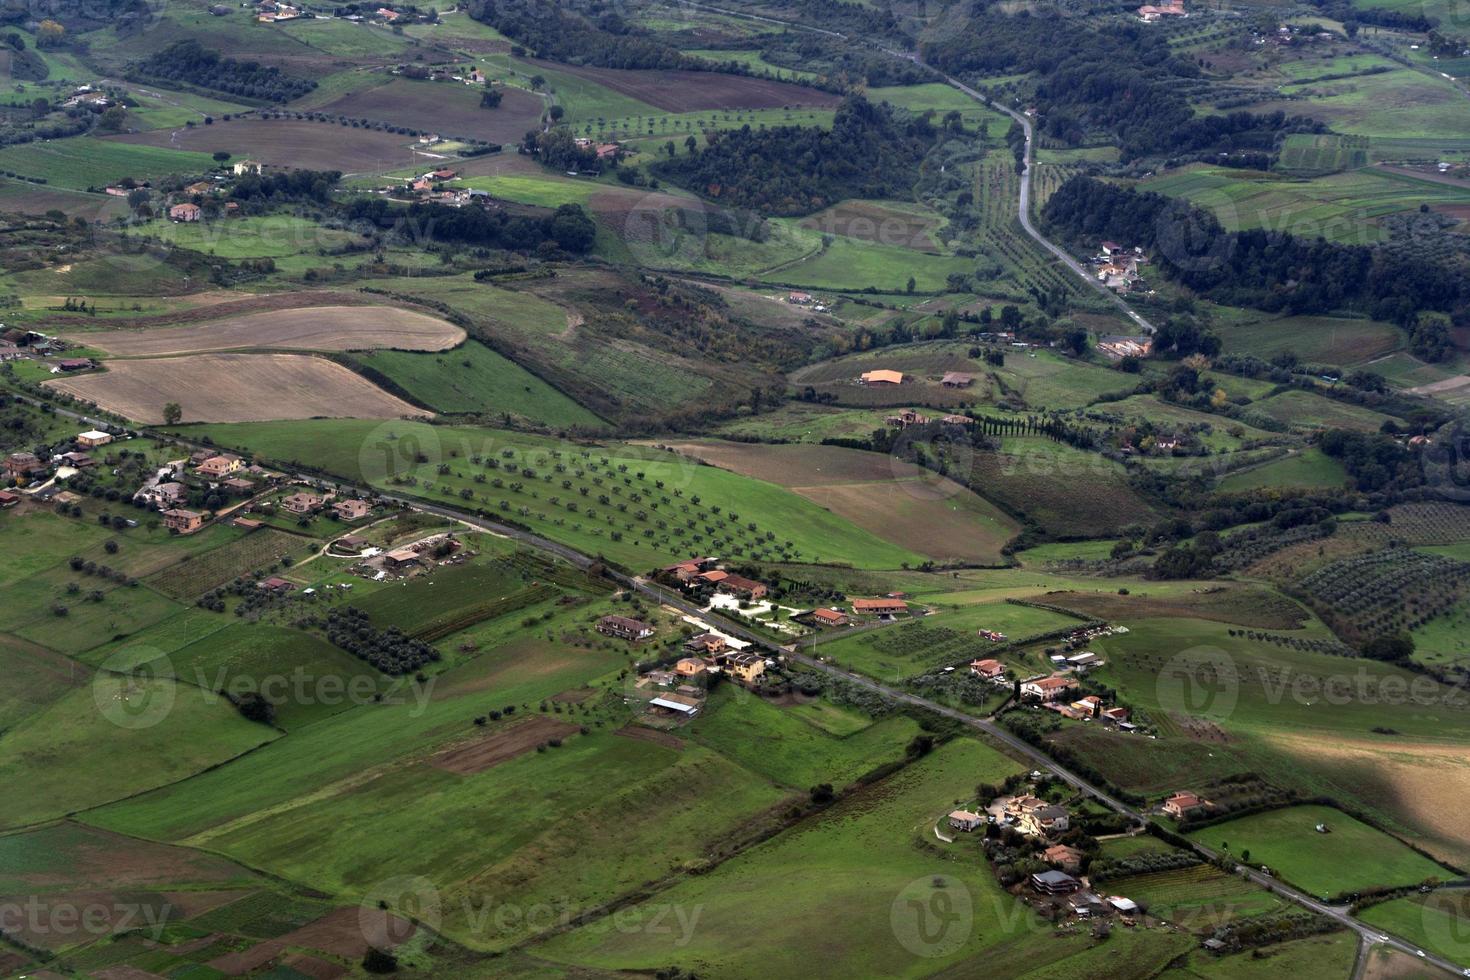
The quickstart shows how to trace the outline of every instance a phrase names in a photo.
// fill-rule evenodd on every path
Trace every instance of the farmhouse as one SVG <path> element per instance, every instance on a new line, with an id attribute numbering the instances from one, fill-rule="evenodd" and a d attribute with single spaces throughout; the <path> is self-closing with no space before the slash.
<path id="1" fill-rule="evenodd" d="M 186 489 L 182 484 L 175 482 L 166 482 L 142 487 L 134 495 L 134 501 L 164 511 L 172 508 L 186 499 L 187 493 Z"/>
<path id="2" fill-rule="evenodd" d="M 206 479 L 215 480 L 220 479 L 238 471 L 242 465 L 240 458 L 229 454 L 209 456 L 198 464 L 196 471 L 198 475 Z"/>
<path id="3" fill-rule="evenodd" d="M 940 422 L 945 425 L 967 427 L 974 423 L 970 417 L 956 414 L 947 414 L 941 417 Z"/>
<path id="4" fill-rule="evenodd" d="M 4 462 L 4 469 L 6 477 L 13 480 L 28 480 L 34 475 L 44 473 L 48 467 L 35 455 L 28 452 L 17 452 L 9 455 Z"/>
<path id="5" fill-rule="evenodd" d="M 715 569 L 702 572 L 695 577 L 698 583 L 705 584 L 716 584 L 724 580 L 729 577 L 729 573 L 719 569 Z"/>
<path id="6" fill-rule="evenodd" d="M 316 512 L 325 502 L 323 497 L 314 494 L 304 493 L 296 493 L 283 498 L 280 503 L 282 509 L 297 515 L 308 515 Z"/>
<path id="7" fill-rule="evenodd" d="M 906 427 L 912 425 L 923 425 L 929 422 L 929 418 L 912 409 L 905 409 L 894 415 L 888 416 L 885 420 L 886 424 L 896 427 Z"/>
<path id="8" fill-rule="evenodd" d="M 79 469 L 83 469 L 93 467 L 97 465 L 95 460 L 87 454 L 73 451 L 63 454 L 56 458 L 64 465 Z"/>
<path id="9" fill-rule="evenodd" d="M 719 581 L 718 590 L 745 599 L 759 599 L 765 596 L 769 589 L 763 583 L 734 574 L 727 574 Z"/>
<path id="10" fill-rule="evenodd" d="M 950 813 L 948 817 L 949 826 L 953 829 L 965 832 L 970 832 L 985 824 L 985 817 L 980 814 L 965 810 L 957 810 Z"/>
<path id="11" fill-rule="evenodd" d="M 111 434 L 97 430 L 92 430 L 78 435 L 75 441 L 80 445 L 86 448 L 96 448 L 112 442 L 113 438 Z"/>
<path id="12" fill-rule="evenodd" d="M 1033 679 L 1022 683 L 1020 690 L 1021 696 L 1031 698 L 1044 702 L 1049 702 L 1057 700 L 1076 689 L 1077 685 L 1076 681 L 1070 678 L 1055 675 L 1049 677 Z"/>
<path id="13" fill-rule="evenodd" d="M 1095 695 L 1089 695 L 1071 703 L 1070 707 L 1076 711 L 1088 717 L 1096 717 L 1100 715 L 1104 705 L 1103 699 Z"/>
<path id="14" fill-rule="evenodd" d="M 1124 723 L 1128 721 L 1130 716 L 1129 709 L 1119 706 L 1102 709 L 1101 716 L 1104 721 L 1119 723 Z"/>
<path id="15" fill-rule="evenodd" d="M 1167 0 L 1162 5 L 1146 4 L 1136 9 L 1141 20 L 1148 23 L 1156 22 L 1164 17 L 1173 16 L 1187 16 L 1182 0 Z"/>
<path id="16" fill-rule="evenodd" d="M 712 665 L 711 662 L 701 657 L 684 657 L 676 662 L 674 670 L 679 676 L 693 678 L 707 673 Z"/>
<path id="17" fill-rule="evenodd" d="M 57 368 L 62 371 L 66 372 L 88 370 L 95 366 L 94 362 L 89 358 L 71 358 L 67 359 L 62 359 L 57 362 Z"/>
<path id="18" fill-rule="evenodd" d="M 190 203 L 182 203 L 171 206 L 169 210 L 169 219 L 175 222 L 196 222 L 200 220 L 202 209 L 197 205 Z"/>
<path id="19" fill-rule="evenodd" d="M 234 176 L 255 175 L 259 175 L 262 170 L 262 163 L 252 160 L 243 160 L 235 163 L 232 168 Z"/>
<path id="20" fill-rule="evenodd" d="M 294 584 L 278 576 L 273 576 L 263 580 L 258 583 L 258 588 L 275 593 L 282 593 L 290 591 L 295 588 Z"/>
<path id="21" fill-rule="evenodd" d="M 371 505 L 365 501 L 357 499 L 350 499 L 336 502 L 332 504 L 332 510 L 336 517 L 343 521 L 355 521 L 367 516 L 371 510 Z"/>
<path id="22" fill-rule="evenodd" d="M 704 633 L 692 638 L 685 643 L 685 650 L 690 652 L 708 655 L 719 654 L 726 650 L 728 645 L 724 637 L 713 633 Z"/>
<path id="23" fill-rule="evenodd" d="M 847 625 L 850 621 L 848 616 L 840 610 L 825 608 L 817 608 L 811 614 L 812 620 L 819 625 L 829 627 L 839 627 Z"/>
<path id="24" fill-rule="evenodd" d="M 1077 891 L 1068 897 L 1067 903 L 1069 910 L 1080 918 L 1087 918 L 1106 913 L 1107 907 L 1096 894 L 1089 891 Z"/>
<path id="25" fill-rule="evenodd" d="M 709 557 L 696 557 L 667 566 L 659 571 L 683 583 L 690 583 L 713 565 L 716 559 Z"/>
<path id="26" fill-rule="evenodd" d="M 1003 677 L 1005 668 L 1003 664 L 994 659 L 979 659 L 971 662 L 970 666 L 971 672 L 982 679 L 995 680 Z"/>
<path id="27" fill-rule="evenodd" d="M 203 524 L 203 515 L 194 511 L 178 509 L 172 509 L 163 512 L 163 524 L 170 531 L 182 534 L 190 533 L 200 528 Z"/>
<path id="28" fill-rule="evenodd" d="M 1043 860 L 1054 867 L 1066 872 L 1075 873 L 1080 871 L 1083 852 L 1075 848 L 1062 844 L 1057 844 L 1045 849 L 1042 853 Z"/>
<path id="29" fill-rule="evenodd" d="M 1143 337 L 1115 336 L 1105 336 L 1100 338 L 1096 348 L 1105 355 L 1118 360 L 1128 357 L 1146 357 L 1151 353 L 1153 342 L 1151 338 Z"/>
<path id="30" fill-rule="evenodd" d="M 595 626 L 597 631 L 606 635 L 634 642 L 653 636 L 655 631 L 651 626 L 635 619 L 614 615 L 608 615 L 599 619 Z"/>
<path id="31" fill-rule="evenodd" d="M 243 494 L 251 494 L 255 489 L 255 484 L 249 480 L 237 477 L 232 477 L 223 481 L 220 485 L 224 488 L 236 493 Z"/>
<path id="32" fill-rule="evenodd" d="M 957 372 L 946 372 L 941 379 L 941 386 L 949 388 L 965 388 L 970 386 L 975 381 L 975 376 L 972 374 Z"/>
<path id="33" fill-rule="evenodd" d="M 903 383 L 904 377 L 903 373 L 899 371 L 886 369 L 880 369 L 863 373 L 860 378 L 861 383 L 867 385 L 898 385 Z"/>
<path id="34" fill-rule="evenodd" d="M 1089 651 L 1084 651 L 1067 657 L 1066 662 L 1076 670 L 1083 671 L 1102 665 L 1103 662 L 1096 653 Z"/>
<path id="35" fill-rule="evenodd" d="M 1018 823 L 1018 829 L 1029 836 L 1046 837 L 1065 832 L 1070 826 L 1069 814 L 1065 807 L 1057 805 L 1047 805 L 1022 814 Z"/>
<path id="36" fill-rule="evenodd" d="M 890 598 L 879 598 L 871 599 L 860 598 L 852 600 L 853 612 L 860 615 L 868 615 L 889 616 L 904 613 L 908 611 L 907 603 L 903 600 Z"/>
<path id="37" fill-rule="evenodd" d="M 746 653 L 725 654 L 722 661 L 724 667 L 732 677 L 747 684 L 754 683 L 765 671 L 765 660 L 758 655 Z"/>
<path id="38" fill-rule="evenodd" d="M 1176 819 L 1184 819 L 1198 810 L 1211 806 L 1210 802 L 1189 791 L 1181 791 L 1174 794 L 1163 803 L 1162 808 L 1164 813 Z"/>
<path id="39" fill-rule="evenodd" d="M 1076 890 L 1081 887 L 1077 879 L 1062 871 L 1056 869 L 1033 874 L 1030 879 L 1031 886 L 1035 891 L 1045 894 L 1065 894 Z"/>
<path id="40" fill-rule="evenodd" d="M 8 490 L 0 490 L 0 509 L 12 507 L 17 505 L 21 499 L 20 495 Z"/>

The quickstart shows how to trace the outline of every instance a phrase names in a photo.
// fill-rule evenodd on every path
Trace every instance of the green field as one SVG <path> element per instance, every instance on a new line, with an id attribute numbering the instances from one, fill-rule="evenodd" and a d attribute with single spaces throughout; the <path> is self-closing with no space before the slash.
<path id="1" fill-rule="evenodd" d="M 1297 428 L 1305 429 L 1328 428 L 1344 428 L 1367 432 L 1379 430 L 1387 416 L 1359 406 L 1334 400 L 1307 391 L 1291 390 L 1255 403 L 1254 409 Z"/>
<path id="2" fill-rule="evenodd" d="M 216 165 L 208 154 L 103 141 L 87 137 L 0 147 L 0 169 L 31 177 L 43 177 L 60 187 L 82 190 L 92 187 L 99 188 L 127 177 L 143 180 L 153 180 L 170 175 L 196 175 L 210 170 Z"/>
<path id="3" fill-rule="evenodd" d="M 386 376 L 417 400 L 444 414 L 510 415 L 552 427 L 600 428 L 602 424 L 598 417 L 513 361 L 473 339 L 452 351 L 436 354 L 384 351 L 361 354 L 357 358 L 362 364 Z"/>
<path id="4" fill-rule="evenodd" d="M 328 472 L 403 492 L 500 513 L 581 549 L 645 569 L 719 541 L 728 555 L 776 556 L 782 551 L 799 560 L 850 563 L 861 567 L 890 568 L 923 560 L 912 551 L 893 545 L 783 488 L 644 447 L 618 446 L 597 452 L 552 440 L 492 429 L 353 420 L 321 420 L 305 422 L 207 426 L 190 431 L 224 445 L 245 448 L 282 462 L 305 461 Z M 534 466 L 537 476 L 518 475 L 517 468 Z M 471 456 L 496 462 L 496 468 L 474 463 Z"/>
<path id="5" fill-rule="evenodd" d="M 823 782 L 839 788 L 867 772 L 902 758 L 905 746 L 920 730 L 910 718 L 897 717 L 881 720 L 839 739 L 806 720 L 794 709 L 777 708 L 755 695 L 726 684 L 718 690 L 705 712 L 690 728 L 691 735 L 701 743 L 779 785 L 801 790 Z"/>
<path id="6" fill-rule="evenodd" d="M 1394 351 L 1402 342 L 1402 333 L 1390 324 L 1375 321 L 1326 317 L 1298 316 L 1247 322 L 1223 323 L 1217 328 L 1228 352 L 1253 355 L 1266 360 L 1285 352 L 1293 353 L 1307 363 L 1351 367 L 1375 360 Z"/>
<path id="7" fill-rule="evenodd" d="M 1358 915 L 1361 920 L 1389 931 L 1426 950 L 1461 964 L 1470 963 L 1470 938 L 1467 934 L 1467 924 L 1470 920 L 1470 908 L 1463 890 L 1443 890 L 1424 895 L 1413 895 L 1370 906 Z"/>
<path id="8" fill-rule="evenodd" d="M 1234 819 L 1186 835 L 1216 850 L 1229 845 L 1229 854 L 1243 861 L 1248 850 L 1250 864 L 1269 867 L 1274 874 L 1316 895 L 1338 895 L 1375 887 L 1391 887 L 1417 884 L 1427 878 L 1445 876 L 1448 871 L 1388 836 L 1336 810 L 1320 806 L 1296 806 Z M 1322 822 L 1330 832 L 1318 833 L 1313 828 Z"/>
<path id="9" fill-rule="evenodd" d="M 931 840 L 931 819 L 955 799 L 969 796 L 977 780 L 998 779 L 1015 768 L 1013 763 L 979 743 L 964 740 L 943 747 L 908 770 L 702 876 L 684 881 L 626 914 L 624 928 L 612 929 L 607 921 L 595 923 L 551 940 L 539 953 L 555 961 L 604 969 L 649 970 L 675 963 L 719 975 L 810 976 L 813 956 L 820 956 L 824 971 L 853 969 L 866 975 L 917 976 L 966 960 L 1026 929 L 1026 918 L 1010 902 L 970 847 L 943 854 L 915 847 L 916 840 Z M 975 925 L 940 950 L 908 949 L 890 921 L 890 907 L 908 893 L 926 899 L 934 875 L 947 875 L 950 888 L 963 889 L 975 916 Z M 700 928 L 685 932 L 638 927 L 672 908 L 701 909 Z"/>
<path id="10" fill-rule="evenodd" d="M 1227 491 L 1239 491 L 1259 487 L 1317 487 L 1330 488 L 1343 486 L 1348 477 L 1340 462 L 1328 457 L 1316 448 L 1308 448 L 1298 453 L 1228 475 L 1218 483 L 1218 488 Z"/>

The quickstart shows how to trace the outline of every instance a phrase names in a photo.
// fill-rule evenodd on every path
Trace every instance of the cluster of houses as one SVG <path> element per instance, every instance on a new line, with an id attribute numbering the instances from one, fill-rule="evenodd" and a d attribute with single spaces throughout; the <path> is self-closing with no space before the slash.
<path id="1" fill-rule="evenodd" d="M 639 678 L 637 686 L 649 695 L 649 713 L 656 719 L 683 721 L 695 717 L 703 706 L 710 679 L 717 674 L 747 686 L 759 685 L 769 663 L 762 655 L 742 649 L 744 645 L 718 633 L 708 631 L 691 637 L 684 643 L 682 656 L 669 667 L 648 671 Z M 598 631 L 636 642 L 654 634 L 653 628 L 642 622 L 618 616 L 605 616 L 596 623 Z"/>
<path id="2" fill-rule="evenodd" d="M 25 487 L 38 483 L 44 483 L 53 477 L 58 481 L 63 481 L 81 471 L 95 467 L 99 464 L 88 451 L 110 444 L 115 439 L 112 434 L 98 430 L 91 430 L 79 434 L 61 446 L 73 446 L 43 455 L 28 451 L 13 452 L 0 459 L 0 481 L 7 487 Z M 0 504 L 7 507 L 16 505 L 21 497 L 8 491 Z"/>
<path id="3" fill-rule="evenodd" d="M 85 357 L 55 357 L 73 346 L 66 341 L 34 331 L 18 328 L 6 328 L 0 323 L 0 363 L 24 360 L 44 360 L 53 374 L 78 372 L 95 368 L 97 362 Z"/>
<path id="4" fill-rule="evenodd" d="M 247 498 L 274 486 L 282 476 L 257 465 L 248 465 L 239 456 L 202 450 L 194 453 L 187 459 L 169 461 L 157 469 L 133 495 L 133 503 L 160 511 L 165 528 L 181 534 L 192 533 L 205 525 L 209 515 L 183 506 L 189 501 L 191 490 L 200 489 L 220 492 L 232 496 Z"/>
<path id="5" fill-rule="evenodd" d="M 910 614 L 909 604 L 899 593 L 876 598 L 853 598 L 849 600 L 850 611 L 837 607 L 819 607 L 798 617 L 811 625 L 826 628 L 839 628 L 851 625 L 856 621 L 887 621 Z"/>
<path id="6" fill-rule="evenodd" d="M 255 7 L 257 21 L 261 23 L 269 23 L 287 21 L 297 19 L 302 16 L 302 8 L 273 0 L 260 0 Z"/>
<path id="7" fill-rule="evenodd" d="M 659 569 L 659 576 L 670 581 L 687 591 L 696 591 L 707 588 L 719 593 L 733 596 L 738 599 L 755 601 L 764 598 L 770 590 L 764 583 L 730 572 L 718 566 L 718 559 L 711 557 L 696 557 Z"/>
<path id="8" fill-rule="evenodd" d="M 1137 288 L 1146 288 L 1138 268 L 1149 261 L 1141 246 L 1128 246 L 1109 241 L 1101 242 L 1100 250 L 1092 259 L 1095 277 L 1110 289 L 1120 293 L 1127 293 Z"/>

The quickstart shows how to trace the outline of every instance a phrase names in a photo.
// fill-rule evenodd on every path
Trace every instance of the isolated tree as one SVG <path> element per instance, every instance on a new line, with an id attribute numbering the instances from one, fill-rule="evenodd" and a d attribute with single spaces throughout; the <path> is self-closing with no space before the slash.
<path id="1" fill-rule="evenodd" d="M 163 415 L 165 423 L 170 425 L 174 425 L 179 423 L 182 417 L 182 409 L 179 403 L 175 402 L 168 402 L 163 409 Z"/>

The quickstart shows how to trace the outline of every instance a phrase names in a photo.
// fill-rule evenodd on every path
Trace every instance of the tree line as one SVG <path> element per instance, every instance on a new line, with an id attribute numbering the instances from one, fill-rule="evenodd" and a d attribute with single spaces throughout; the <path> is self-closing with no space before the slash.
<path id="1" fill-rule="evenodd" d="M 562 205 L 546 216 L 516 216 L 474 207 L 458 208 L 429 203 L 415 203 L 404 212 L 381 198 L 356 198 L 345 207 L 345 214 L 351 220 L 367 221 L 421 242 L 443 241 L 462 242 L 487 247 L 526 252 L 538 249 L 548 242 L 564 252 L 583 254 L 591 250 L 595 239 L 595 225 L 579 204 Z"/>
<path id="2" fill-rule="evenodd" d="M 196 40 L 183 40 L 175 43 L 134 64 L 131 73 L 167 81 L 180 82 L 251 99 L 280 103 L 288 102 L 305 94 L 316 87 L 316 81 L 288 76 L 275 67 L 265 66 L 253 61 L 238 61 L 205 48 Z"/>
<path id="3" fill-rule="evenodd" d="M 1088 247 L 1107 237 L 1144 246 L 1160 273 L 1222 304 L 1295 314 L 1322 314 L 1352 307 L 1375 317 L 1412 329 L 1425 309 L 1452 312 L 1457 323 L 1470 317 L 1470 286 L 1449 266 L 1395 250 L 1304 239 L 1285 232 L 1256 229 L 1227 232 L 1213 215 L 1180 200 L 1119 187 L 1086 177 L 1074 177 L 1056 191 L 1042 210 L 1043 221 L 1055 235 Z"/>
<path id="4" fill-rule="evenodd" d="M 831 131 L 816 127 L 782 126 L 758 131 L 747 125 L 738 130 L 707 133 L 707 148 L 658 162 L 651 168 L 656 175 L 729 205 L 755 210 L 768 215 L 787 216 L 808 214 L 848 198 L 907 197 L 918 177 L 920 163 L 938 132 L 923 116 L 902 122 L 885 106 L 874 105 L 860 96 L 851 96 L 837 109 Z"/>

